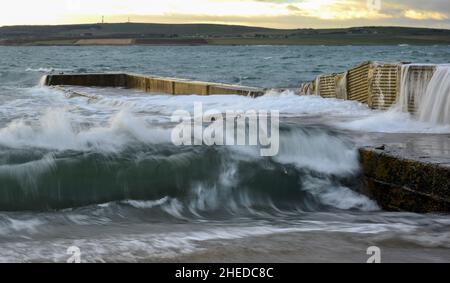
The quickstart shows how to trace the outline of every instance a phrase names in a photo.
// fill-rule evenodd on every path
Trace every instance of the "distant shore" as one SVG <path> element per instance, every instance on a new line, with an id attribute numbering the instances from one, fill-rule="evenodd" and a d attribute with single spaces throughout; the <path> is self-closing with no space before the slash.
<path id="1" fill-rule="evenodd" d="M 247 39 L 220 38 L 211 40 L 197 39 L 172 40 L 162 39 L 140 39 L 118 38 L 105 39 L 99 38 L 94 38 L 90 39 L 80 39 L 76 40 L 72 39 L 45 40 L 33 41 L 0 42 L 0 46 L 133 46 L 137 45 L 140 46 L 151 45 L 155 46 L 160 45 L 179 45 L 183 46 L 196 45 L 300 45 L 336 46 L 359 45 L 366 46 L 387 45 L 450 45 L 450 42 L 435 40 L 431 41 L 427 40 L 403 40 L 399 39 L 373 40 L 360 40 L 344 39 L 338 40 L 316 39 L 294 40 L 269 40 Z"/>
<path id="2" fill-rule="evenodd" d="M 363 27 L 328 29 L 273 29 L 257 27 L 199 24 L 153 24 L 120 23 L 116 24 L 97 24 L 50 26 L 12 26 L 0 27 L 0 45 L 7 46 L 78 46 L 111 45 L 123 46 L 132 45 L 398 45 L 402 44 L 415 45 L 450 45 L 450 30 L 440 29 L 396 27 Z"/>

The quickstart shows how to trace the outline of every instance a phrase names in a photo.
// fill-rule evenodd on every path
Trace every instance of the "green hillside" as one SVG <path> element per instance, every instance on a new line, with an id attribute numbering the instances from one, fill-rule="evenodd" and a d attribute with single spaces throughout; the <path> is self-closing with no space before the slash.
<path id="1" fill-rule="evenodd" d="M 360 27 L 336 29 L 274 29 L 233 25 L 193 24 L 155 24 L 133 23 L 117 23 L 115 24 L 94 24 L 47 26 L 10 26 L 0 27 L 0 45 L 77 45 L 102 44 L 101 39 L 133 39 L 126 44 L 308 44 L 341 45 L 356 44 L 360 45 L 403 44 L 450 44 L 450 30 L 438 29 L 393 27 Z"/>

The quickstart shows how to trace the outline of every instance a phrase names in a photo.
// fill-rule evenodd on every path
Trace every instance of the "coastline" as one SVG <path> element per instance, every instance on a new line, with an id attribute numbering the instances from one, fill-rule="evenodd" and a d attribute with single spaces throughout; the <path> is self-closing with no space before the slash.
<path id="1" fill-rule="evenodd" d="M 47 26 L 8 26 L 0 27 L 0 46 L 84 46 L 103 45 L 124 46 L 135 45 L 404 45 L 450 45 L 450 30 L 444 29 L 415 28 L 401 27 L 359 27 L 324 29 L 274 29 L 258 27 L 220 25 L 202 24 L 150 24 L 128 23 L 118 23 L 114 24 L 94 24 Z"/>
<path id="2" fill-rule="evenodd" d="M 238 39 L 231 39 L 227 38 L 210 40 L 196 39 L 190 39 L 173 41 L 165 39 L 155 40 L 146 40 L 140 43 L 137 39 L 121 38 L 113 38 L 109 39 L 77 39 L 43 40 L 20 42 L 4 42 L 0 41 L 0 46 L 46 46 L 50 47 L 55 46 L 141 46 L 252 46 L 304 46 L 400 46 L 404 45 L 411 46 L 426 46 L 435 45 L 450 46 L 450 39 L 447 41 L 423 41 L 394 39 L 385 41 L 369 40 L 353 40 L 349 39 L 337 40 L 315 39 L 299 40 L 272 40 Z"/>

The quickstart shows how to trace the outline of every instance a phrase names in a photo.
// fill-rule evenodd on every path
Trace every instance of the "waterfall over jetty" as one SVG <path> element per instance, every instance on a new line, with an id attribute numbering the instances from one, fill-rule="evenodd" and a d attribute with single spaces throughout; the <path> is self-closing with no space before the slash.
<path id="1" fill-rule="evenodd" d="M 422 96 L 425 92 L 429 82 L 433 76 L 434 66 L 425 65 L 413 64 L 406 65 L 402 65 L 400 73 L 400 93 L 399 97 L 398 104 L 401 110 L 405 112 L 409 112 L 413 113 L 418 109 L 420 105 L 420 101 Z"/>
<path id="2" fill-rule="evenodd" d="M 45 75 L 41 77 L 38 84 L 39 87 L 43 87 L 46 86 L 47 83 L 47 79 L 48 77 L 49 76 Z"/>
<path id="3" fill-rule="evenodd" d="M 450 65 L 427 65 L 411 64 L 409 65 L 403 65 L 401 69 L 400 94 L 398 104 L 402 111 L 415 112 L 416 117 L 421 121 L 439 124 L 450 124 Z"/>
<path id="4" fill-rule="evenodd" d="M 440 124 L 450 124 L 450 65 L 446 65 L 444 66 L 438 66 L 426 89 L 425 93 L 418 109 L 418 116 L 420 120 Z"/>

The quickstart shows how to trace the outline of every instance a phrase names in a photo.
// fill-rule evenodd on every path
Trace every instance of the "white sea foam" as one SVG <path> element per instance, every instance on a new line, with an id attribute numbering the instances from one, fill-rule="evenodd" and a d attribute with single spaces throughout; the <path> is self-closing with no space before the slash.
<path id="1" fill-rule="evenodd" d="M 69 246 L 78 246 L 82 252 L 82 262 L 133 262 L 157 260 L 163 260 L 203 251 L 205 242 L 218 240 L 227 241 L 252 237 L 258 237 L 279 234 L 320 231 L 368 234 L 377 234 L 388 231 L 394 231 L 406 233 L 410 233 L 416 229 L 414 225 L 363 223 L 350 225 L 341 222 L 302 221 L 296 226 L 291 227 L 261 226 L 251 226 L 211 227 L 207 229 L 200 227 L 195 231 L 146 234 L 126 234 L 110 236 L 90 236 L 89 239 L 79 238 L 75 240 L 63 239 L 53 239 L 49 241 L 33 241 L 11 243 L 0 247 L 1 262 L 65 262 L 68 258 L 66 251 Z"/>
<path id="2" fill-rule="evenodd" d="M 345 142 L 342 138 L 331 135 L 321 131 L 315 131 L 311 132 L 305 131 L 292 131 L 281 138 L 280 154 L 273 158 L 277 161 L 286 164 L 293 164 L 300 168 L 307 168 L 319 172 L 331 174 L 349 174 L 357 172 L 359 168 L 358 153 L 349 142 Z"/>
<path id="3" fill-rule="evenodd" d="M 320 114 L 345 115 L 359 113 L 360 115 L 365 114 L 370 110 L 365 105 L 352 101 L 346 101 L 335 99 L 326 99 L 316 96 L 299 96 L 290 91 L 279 92 L 277 91 L 269 91 L 266 95 L 256 98 L 234 95 L 212 95 L 208 96 L 190 95 L 183 96 L 153 95 L 111 96 L 111 97 L 103 95 L 101 99 L 95 102 L 93 106 L 98 105 L 103 107 L 126 108 L 135 111 L 149 111 L 153 109 L 161 114 L 170 115 L 176 110 L 182 109 L 193 113 L 193 106 L 195 102 L 201 102 L 205 111 L 215 109 L 224 112 L 228 110 L 236 109 L 245 111 L 250 110 L 278 110 L 285 114 L 306 115 L 311 114 L 315 115 Z"/>
<path id="4" fill-rule="evenodd" d="M 48 109 L 38 121 L 28 121 L 24 119 L 15 120 L 0 130 L 0 145 L 16 148 L 40 148 L 60 150 L 90 150 L 94 149 L 99 151 L 116 152 L 127 146 L 130 142 L 137 141 L 152 143 L 170 142 L 170 131 L 156 127 L 150 128 L 144 118 L 140 118 L 125 111 L 122 111 L 110 118 L 106 125 L 97 124 L 91 127 L 84 127 L 78 122 L 90 122 L 64 109 L 57 108 L 55 109 Z"/>
<path id="5" fill-rule="evenodd" d="M 380 209 L 378 205 L 374 201 L 363 195 L 349 189 L 345 187 L 332 185 L 332 182 L 326 178 L 319 178 L 308 175 L 303 178 L 302 183 L 305 190 L 307 191 L 319 200 L 321 204 L 327 205 L 339 209 L 345 210 L 354 209 L 362 211 L 379 211 Z"/>
<path id="6" fill-rule="evenodd" d="M 437 134 L 446 133 L 450 133 L 450 125 L 437 125 L 432 123 L 419 121 L 410 114 L 399 110 L 400 109 L 395 107 L 387 111 L 375 111 L 366 116 L 344 121 L 339 121 L 332 124 L 338 127 L 355 131 L 368 132 L 393 133 L 432 133 Z"/>
<path id="7" fill-rule="evenodd" d="M 69 71 L 73 71 L 73 69 L 64 68 L 60 68 L 44 67 L 40 67 L 38 68 L 28 68 L 27 67 L 26 72 L 36 72 L 45 73 L 60 72 Z"/>
<path id="8" fill-rule="evenodd" d="M 340 128 L 364 132 L 413 133 L 450 133 L 450 126 L 440 126 L 430 123 L 418 121 L 410 115 L 395 109 L 386 112 L 369 110 L 366 106 L 356 102 L 322 98 L 315 96 L 298 96 L 289 91 L 283 92 L 271 92 L 264 96 L 255 99 L 241 96 L 183 96 L 147 95 L 115 96 L 100 95 L 100 99 L 93 101 L 87 98 L 78 98 L 66 99 L 57 91 L 45 88 L 32 90 L 40 95 L 25 98 L 19 105 L 30 113 L 30 118 L 15 119 L 0 129 L 0 145 L 16 148 L 33 147 L 60 150 L 95 150 L 107 152 L 117 152 L 136 141 L 149 144 L 154 143 L 170 143 L 171 128 L 165 125 L 173 111 L 183 109 L 193 112 L 193 102 L 202 102 L 205 110 L 214 109 L 225 111 L 230 109 L 249 110 L 253 109 L 264 110 L 280 110 L 281 115 L 288 115 L 325 118 L 332 121 L 332 125 Z M 351 163 L 337 161 L 355 158 L 348 150 L 332 153 L 326 143 L 330 142 L 339 147 L 342 142 L 331 136 L 319 136 L 297 137 L 305 151 L 298 152 L 298 148 L 290 148 L 280 154 L 279 161 L 306 165 L 315 170 L 319 169 L 331 172 L 337 168 L 347 171 L 353 170 Z M 0 107 L 7 116 L 12 109 L 13 101 Z M 252 155 L 256 148 L 242 148 L 234 147 L 235 151 L 243 151 Z M 282 138 L 281 143 L 287 147 L 297 147 L 297 142 L 286 144 Z M 56 106 L 46 109 L 38 103 Z M 290 149 L 299 154 L 289 154 Z M 333 154 L 335 162 L 330 162 Z M 316 147 L 322 145 L 320 150 Z M 27 105 L 33 107 L 28 109 Z"/>
<path id="9" fill-rule="evenodd" d="M 45 221 L 36 217 L 27 219 L 20 219 L 12 217 L 4 216 L 0 216 L 0 236 L 5 236 L 18 233 L 20 234 L 27 233 L 36 233 L 41 225 L 45 224 Z"/>
<path id="10" fill-rule="evenodd" d="M 165 197 L 163 198 L 158 200 L 152 201 L 146 201 L 130 200 L 122 201 L 122 203 L 130 205 L 133 207 L 138 208 L 143 208 L 145 209 L 157 207 L 167 203 L 170 199 L 169 197 Z"/>
<path id="11" fill-rule="evenodd" d="M 450 133 L 450 127 L 442 126 L 427 122 L 420 121 L 411 115 L 402 112 L 399 107 L 395 107 L 388 111 L 382 111 L 370 110 L 366 105 L 353 101 L 347 101 L 336 99 L 327 99 L 317 96 L 299 96 L 290 91 L 279 92 L 271 89 L 263 97 L 254 98 L 232 95 L 196 96 L 198 95 L 180 96 L 154 95 L 146 96 L 139 95 L 125 96 L 115 96 L 109 97 L 104 95 L 93 104 L 88 105 L 92 108 L 99 107 L 104 110 L 105 108 L 122 109 L 128 109 L 135 112 L 149 112 L 158 121 L 167 121 L 163 117 L 169 116 L 176 110 L 182 109 L 193 113 L 193 106 L 195 102 L 201 102 L 205 111 L 212 109 L 223 111 L 237 109 L 245 111 L 250 110 L 279 110 L 281 115 L 306 117 L 310 116 L 331 119 L 337 121 L 332 124 L 345 129 L 361 131 L 392 133 Z"/>

